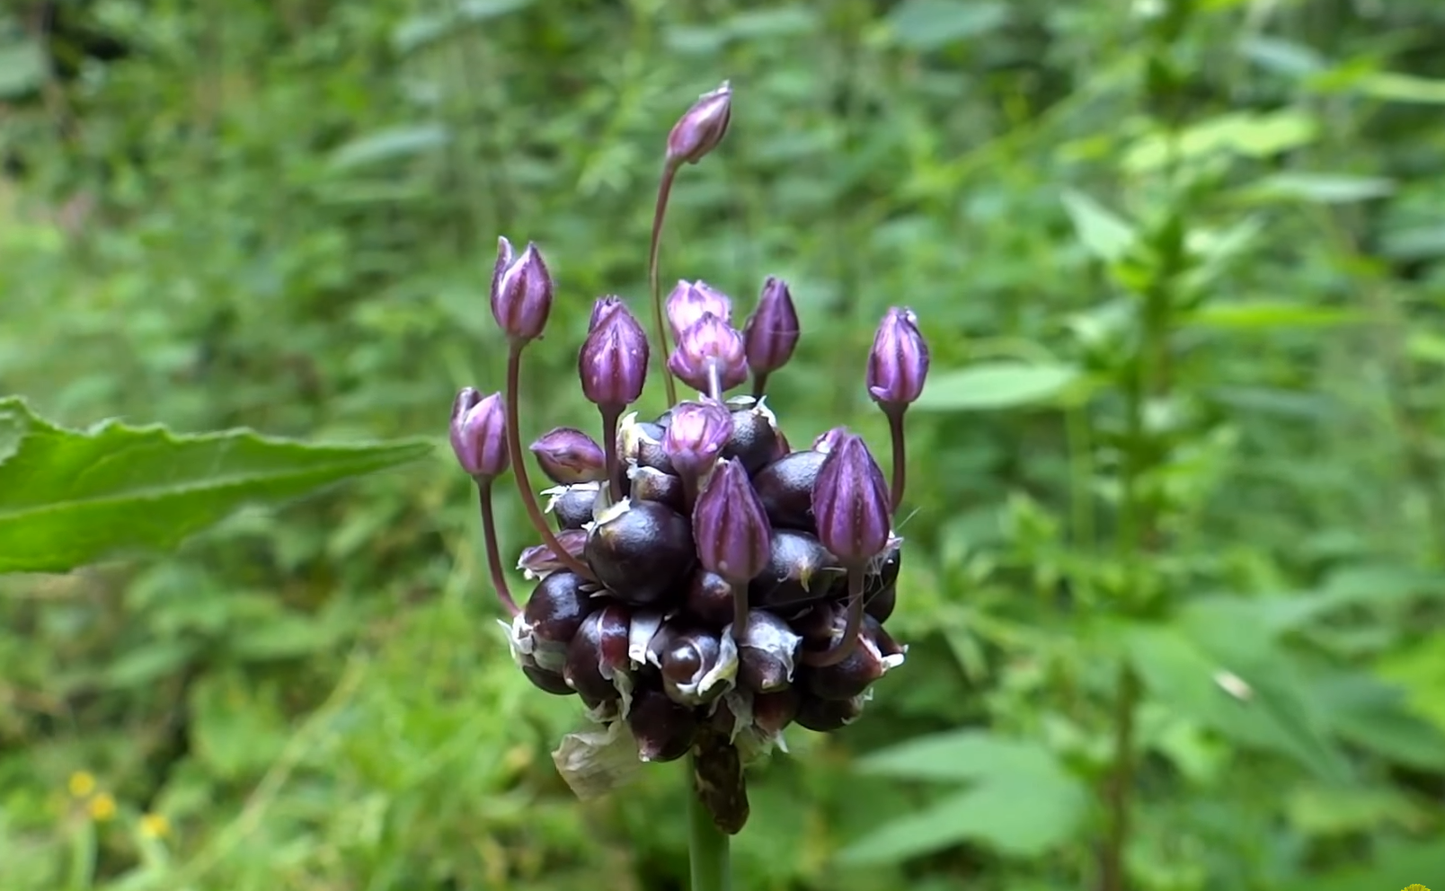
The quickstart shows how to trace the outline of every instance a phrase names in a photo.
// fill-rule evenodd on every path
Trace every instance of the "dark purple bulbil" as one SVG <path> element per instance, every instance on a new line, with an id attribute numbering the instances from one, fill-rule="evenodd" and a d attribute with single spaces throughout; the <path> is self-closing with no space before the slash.
<path id="1" fill-rule="evenodd" d="M 507 347 L 507 389 L 489 396 L 465 387 L 454 401 L 449 437 L 459 465 L 476 482 L 491 585 L 510 614 L 506 632 L 514 660 L 530 683 L 551 695 L 577 695 L 604 730 L 569 736 L 554 757 L 564 777 L 578 789 L 614 783 L 615 754 L 663 762 L 691 753 L 696 790 L 721 830 L 736 833 L 748 816 L 743 770 L 794 725 L 824 733 L 858 719 L 878 680 L 903 661 L 905 650 L 883 628 L 898 603 L 903 544 L 891 526 L 904 492 L 903 415 L 921 394 L 928 372 L 929 352 L 912 311 L 894 306 L 883 316 L 859 379 L 890 423 L 890 479 L 863 439 L 844 427 L 795 434 L 792 448 L 767 393 L 768 377 L 809 359 L 798 354 L 801 325 L 788 283 L 769 275 L 741 331 L 728 294 L 701 280 L 685 280 L 649 308 L 652 342 L 625 299 L 611 294 L 595 300 L 577 359 L 581 395 L 600 409 L 601 424 L 590 428 L 554 427 L 523 449 L 518 406 L 575 404 L 575 396 L 557 392 L 520 392 L 522 349 L 543 335 L 553 306 L 553 279 L 538 247 L 530 242 L 519 255 L 503 237 L 491 276 L 490 307 Z M 732 94 L 727 85 L 698 99 L 669 134 L 662 197 L 682 165 L 700 160 L 717 146 L 729 126 Z M 491 503 L 495 481 L 511 471 L 534 536 L 515 565 L 534 587 L 522 608 L 512 599 L 509 558 L 500 557 L 499 518 Z M 650 362 L 665 369 L 670 405 L 660 414 L 638 415 Z M 681 402 L 672 395 L 673 379 L 701 395 Z M 551 485 L 532 485 L 526 451 Z M 656 285 L 656 262 L 649 262 L 649 282 Z M 750 381 L 748 395 L 728 393 Z"/>

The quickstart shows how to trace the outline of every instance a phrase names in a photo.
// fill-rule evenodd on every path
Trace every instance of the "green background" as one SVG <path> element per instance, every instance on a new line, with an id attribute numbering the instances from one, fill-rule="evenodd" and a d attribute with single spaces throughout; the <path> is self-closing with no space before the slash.
<path id="1" fill-rule="evenodd" d="M 749 308 L 767 273 L 790 281 L 804 327 L 798 355 L 771 383 L 771 404 L 795 445 L 846 422 L 883 449 L 887 428 L 861 387 L 872 328 L 889 304 L 911 305 L 934 349 L 926 401 L 910 413 L 910 490 L 899 531 L 909 539 L 893 633 L 913 647 L 858 723 L 828 738 L 802 731 L 751 780 L 753 819 L 735 847 L 740 888 L 1066 890 L 1093 886 L 1115 852 L 1124 868 L 1104 889 L 1382 889 L 1445 882 L 1445 255 L 1445 9 L 1431 0 L 856 2 L 783 4 L 488 0 L 29 0 L 0 21 L 0 393 L 24 394 L 44 416 L 77 428 L 110 416 L 192 432 L 246 425 L 268 434 L 340 441 L 427 436 L 435 456 L 276 511 L 244 510 L 178 550 L 62 575 L 0 581 L 0 889 L 256 889 L 680 889 L 686 877 L 681 766 L 651 766 L 626 794 L 579 804 L 557 777 L 548 753 L 579 721 L 580 705 L 532 689 L 510 662 L 485 577 L 474 498 L 444 445 L 446 414 L 457 387 L 500 388 L 504 351 L 485 305 L 496 235 L 540 242 L 559 286 L 548 336 L 527 353 L 522 436 L 596 421 L 575 385 L 575 353 L 594 297 L 615 291 L 645 312 L 647 233 L 666 131 L 697 94 L 732 79 L 732 130 L 716 153 L 679 175 L 663 251 L 663 281 L 703 277 Z M 519 504 L 502 502 L 507 553 L 529 544 Z M 100 60 L 102 35 L 129 52 Z"/>

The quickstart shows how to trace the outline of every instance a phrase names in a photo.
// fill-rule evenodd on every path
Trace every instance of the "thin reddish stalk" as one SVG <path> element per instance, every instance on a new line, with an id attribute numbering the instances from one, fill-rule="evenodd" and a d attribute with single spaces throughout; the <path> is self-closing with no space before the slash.
<path id="1" fill-rule="evenodd" d="M 892 467 L 891 500 L 892 510 L 896 513 L 903 499 L 906 482 L 906 454 L 904 428 L 904 414 L 906 409 L 887 411 L 891 437 Z"/>
<path id="2" fill-rule="evenodd" d="M 510 616 L 516 617 L 521 611 L 511 593 L 502 567 L 496 532 L 496 527 L 492 499 L 492 478 L 477 480 L 486 555 L 491 580 L 497 596 Z"/>
<path id="3" fill-rule="evenodd" d="M 649 283 L 652 299 L 659 354 L 665 364 L 670 349 L 663 309 L 658 268 L 658 259 L 661 233 L 667 205 L 677 168 L 676 164 L 668 163 L 664 168 L 660 182 L 654 213 L 649 252 Z M 665 367 L 663 376 L 669 408 L 677 403 L 676 385 L 671 375 L 665 373 Z"/>
<path id="4" fill-rule="evenodd" d="M 524 344 L 513 343 L 510 347 L 507 366 L 507 394 L 506 401 L 508 441 L 511 466 L 525 507 L 532 523 L 547 546 L 551 549 L 558 560 L 571 571 L 586 579 L 594 580 L 595 576 L 587 566 L 569 553 L 559 542 L 551 529 L 537 500 L 528 477 L 521 444 L 518 420 L 518 402 L 520 382 L 520 359 Z"/>
<path id="5" fill-rule="evenodd" d="M 864 587 L 866 575 L 865 568 L 861 566 L 848 568 L 848 584 L 847 621 L 841 639 L 827 650 L 821 651 L 803 651 L 801 660 L 804 664 L 817 667 L 825 667 L 840 663 L 852 653 L 857 645 L 864 613 Z"/>
<path id="6" fill-rule="evenodd" d="M 609 491 L 614 504 L 622 499 L 621 471 L 616 446 L 618 423 L 621 413 L 621 408 L 606 406 L 599 406 L 603 426 L 605 466 L 609 485 Z"/>

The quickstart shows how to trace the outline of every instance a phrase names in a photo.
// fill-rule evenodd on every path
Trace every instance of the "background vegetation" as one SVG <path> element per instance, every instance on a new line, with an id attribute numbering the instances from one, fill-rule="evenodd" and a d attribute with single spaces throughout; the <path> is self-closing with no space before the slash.
<path id="1" fill-rule="evenodd" d="M 552 0 L 28 0 L 0 14 L 0 389 L 75 427 L 113 416 L 197 431 L 245 424 L 270 434 L 336 439 L 440 435 L 456 387 L 498 387 L 502 358 L 483 295 L 496 234 L 543 244 L 561 287 L 548 340 L 530 351 L 524 435 L 593 417 L 573 386 L 575 348 L 597 294 L 644 295 L 648 219 L 666 128 L 697 94 L 731 77 L 738 98 L 724 147 L 680 178 L 663 253 L 664 278 L 701 277 L 748 301 L 769 272 L 789 279 L 804 321 L 804 341 L 771 400 L 795 443 L 838 422 L 884 432 L 861 389 L 863 355 L 884 306 L 911 304 L 935 347 L 928 403 L 913 414 L 908 555 L 895 631 L 914 646 L 857 725 L 827 739 L 802 731 L 752 782 L 753 820 L 736 847 L 742 886 L 752 889 L 1344 890 L 1445 882 L 1445 11 L 1435 0 L 842 1 L 826 4 Z M 277 512 L 245 511 L 170 556 L 0 583 L 0 888 L 29 889 L 672 889 L 684 876 L 679 772 L 653 768 L 630 794 L 580 805 L 559 781 L 547 753 L 579 719 L 576 703 L 536 692 L 510 664 L 485 580 L 470 486 L 441 449 L 425 460 Z"/>

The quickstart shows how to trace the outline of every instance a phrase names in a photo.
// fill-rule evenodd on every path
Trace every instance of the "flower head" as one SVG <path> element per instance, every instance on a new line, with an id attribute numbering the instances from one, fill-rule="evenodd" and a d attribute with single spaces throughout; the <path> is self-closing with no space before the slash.
<path id="1" fill-rule="evenodd" d="M 715 90 L 702 95 L 676 123 L 668 137 L 666 158 L 669 164 L 696 163 L 718 144 L 726 133 L 730 119 L 731 91 L 729 83 L 725 81 Z"/>
<path id="2" fill-rule="evenodd" d="M 499 238 L 498 256 L 493 271 L 490 302 L 493 316 L 499 327 L 515 342 L 524 343 L 540 336 L 547 322 L 553 298 L 553 287 L 550 274 L 536 245 L 530 242 L 520 257 L 514 257 L 512 245 L 504 238 Z"/>
<path id="3" fill-rule="evenodd" d="M 466 387 L 459 392 L 453 404 L 450 429 L 450 441 L 459 463 L 468 474 L 477 480 L 491 479 L 501 475 L 508 467 L 507 429 L 505 409 L 501 394 L 495 393 L 484 398 L 474 388 Z"/>
<path id="4" fill-rule="evenodd" d="M 815 479 L 812 498 L 819 540 L 830 552 L 847 565 L 862 566 L 885 550 L 889 544 L 891 512 L 888 489 L 882 473 L 861 437 L 848 433 L 840 436 L 823 461 Z"/>
<path id="5" fill-rule="evenodd" d="M 579 353 L 578 368 L 584 395 L 594 404 L 619 409 L 637 400 L 643 389 L 649 356 L 649 347 L 642 328 L 623 303 L 619 301 L 603 306 L 604 297 L 594 309 L 595 326 L 588 335 Z"/>
<path id="6" fill-rule="evenodd" d="M 870 396 L 886 410 L 901 411 L 917 400 L 923 389 L 929 366 L 929 350 L 917 326 L 917 317 L 907 308 L 894 307 L 889 309 L 878 327 L 868 361 L 867 386 Z"/>

